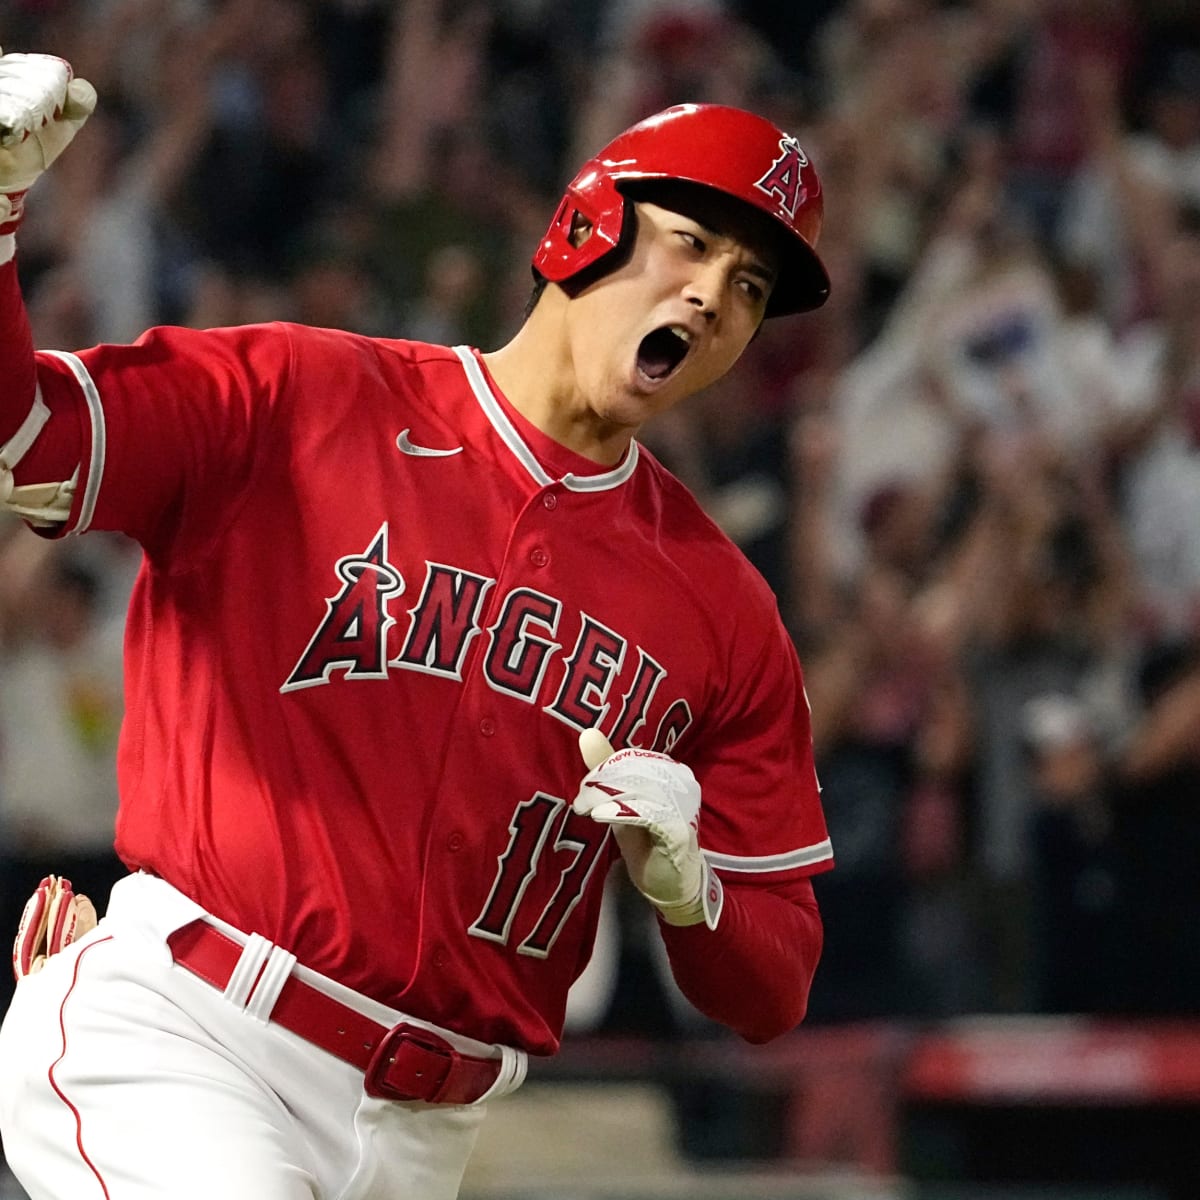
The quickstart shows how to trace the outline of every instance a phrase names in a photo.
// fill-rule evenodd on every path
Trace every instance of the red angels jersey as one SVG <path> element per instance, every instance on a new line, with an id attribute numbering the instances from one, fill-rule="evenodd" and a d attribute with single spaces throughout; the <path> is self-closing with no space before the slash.
<path id="1" fill-rule="evenodd" d="M 155 328 L 134 345 L 38 355 L 42 389 L 59 421 L 73 405 L 85 454 L 66 531 L 123 530 L 146 550 L 127 622 L 127 711 L 118 758 L 117 850 L 128 865 L 160 875 L 221 918 L 284 946 L 308 966 L 399 1009 L 472 1036 L 546 1053 L 558 1047 L 568 989 L 589 958 L 606 873 L 617 852 L 607 829 L 569 809 L 582 774 L 578 732 L 598 725 L 616 746 L 655 748 L 689 763 L 703 787 L 700 845 L 728 886 L 793 880 L 833 864 L 813 768 L 802 673 L 768 587 L 675 479 L 635 443 L 617 468 L 605 470 L 546 439 L 500 397 L 476 352 L 278 324 L 202 332 Z"/>

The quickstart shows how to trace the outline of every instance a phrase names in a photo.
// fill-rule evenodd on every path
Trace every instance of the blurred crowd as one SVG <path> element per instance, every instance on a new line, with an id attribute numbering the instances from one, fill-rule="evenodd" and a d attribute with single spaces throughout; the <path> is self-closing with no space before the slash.
<path id="1" fill-rule="evenodd" d="M 150 324 L 216 325 L 284 318 L 384 335 L 495 348 L 517 328 L 530 286 L 528 260 L 575 165 L 632 121 L 677 100 L 717 101 L 757 109 L 797 135 L 821 172 L 827 203 L 821 250 L 835 285 L 818 313 L 768 322 L 734 375 L 648 428 L 645 439 L 772 582 L 805 664 L 820 778 L 838 869 L 817 879 L 827 942 L 809 1013 L 811 1022 L 981 1012 L 1200 1013 L 1200 327 L 1200 10 L 1188 0 L 827 0 L 799 5 L 742 0 L 2 0 L 0 44 L 65 56 L 100 92 L 98 113 L 34 194 L 20 241 L 20 265 L 38 346 L 69 349 L 134 338 Z M 138 552 L 117 538 L 53 544 L 0 522 L 0 899 L 5 931 L 43 869 L 56 868 L 98 893 L 111 877 L 112 746 L 120 719 L 120 623 Z M 575 1012 L 580 1026 L 663 1032 L 683 1011 L 651 1002 L 665 983 L 643 913 L 617 886 L 597 966 Z"/>

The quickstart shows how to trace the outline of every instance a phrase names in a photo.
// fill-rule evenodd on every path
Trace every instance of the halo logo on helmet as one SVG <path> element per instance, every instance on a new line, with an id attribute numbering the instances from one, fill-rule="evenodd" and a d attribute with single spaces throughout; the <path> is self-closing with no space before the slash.
<path id="1" fill-rule="evenodd" d="M 558 284 L 579 278 L 608 261 L 615 261 L 622 239 L 633 226 L 634 196 L 652 198 L 655 181 L 696 184 L 728 195 L 763 214 L 773 228 L 781 230 L 779 275 L 766 305 L 767 317 L 814 310 L 826 301 L 830 290 L 829 277 L 815 249 L 823 217 L 822 189 L 817 172 L 796 139 L 765 118 L 744 110 L 718 104 L 680 104 L 659 112 L 625 130 L 582 166 L 568 186 L 531 264 L 537 275 Z"/>
<path id="2" fill-rule="evenodd" d="M 809 164 L 809 160 L 796 139 L 789 135 L 784 135 L 779 142 L 779 153 L 770 167 L 754 185 L 768 196 L 777 197 L 780 205 L 790 218 L 794 219 L 799 205 L 804 195 L 802 169 Z"/>

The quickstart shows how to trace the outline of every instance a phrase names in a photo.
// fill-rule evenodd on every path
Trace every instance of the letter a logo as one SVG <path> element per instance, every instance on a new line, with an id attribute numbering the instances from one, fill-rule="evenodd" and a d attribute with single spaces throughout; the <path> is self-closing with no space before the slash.
<path id="1" fill-rule="evenodd" d="M 387 598 L 402 593 L 405 585 L 402 576 L 387 560 L 388 525 L 385 521 L 365 552 L 344 557 L 336 562 L 336 573 L 342 585 L 339 592 L 326 600 L 326 614 L 280 691 L 284 692 L 329 683 L 333 669 L 345 669 L 345 677 L 352 679 L 387 679 L 385 655 L 387 631 L 395 620 L 388 614 Z"/>
<path id="2" fill-rule="evenodd" d="M 808 164 L 808 159 L 795 138 L 786 135 L 780 139 L 778 155 L 765 173 L 753 186 L 776 200 L 789 217 L 794 219 L 805 190 L 802 185 L 802 168 Z"/>

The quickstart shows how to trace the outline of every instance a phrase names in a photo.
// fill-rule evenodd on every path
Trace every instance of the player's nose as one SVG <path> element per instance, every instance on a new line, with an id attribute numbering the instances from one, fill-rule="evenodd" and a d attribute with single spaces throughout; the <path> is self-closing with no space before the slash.
<path id="1" fill-rule="evenodd" d="M 699 265 L 686 282 L 684 292 L 685 297 L 689 303 L 700 310 L 708 321 L 714 320 L 719 313 L 721 300 L 726 284 L 724 266 L 716 261 L 710 261 Z"/>

